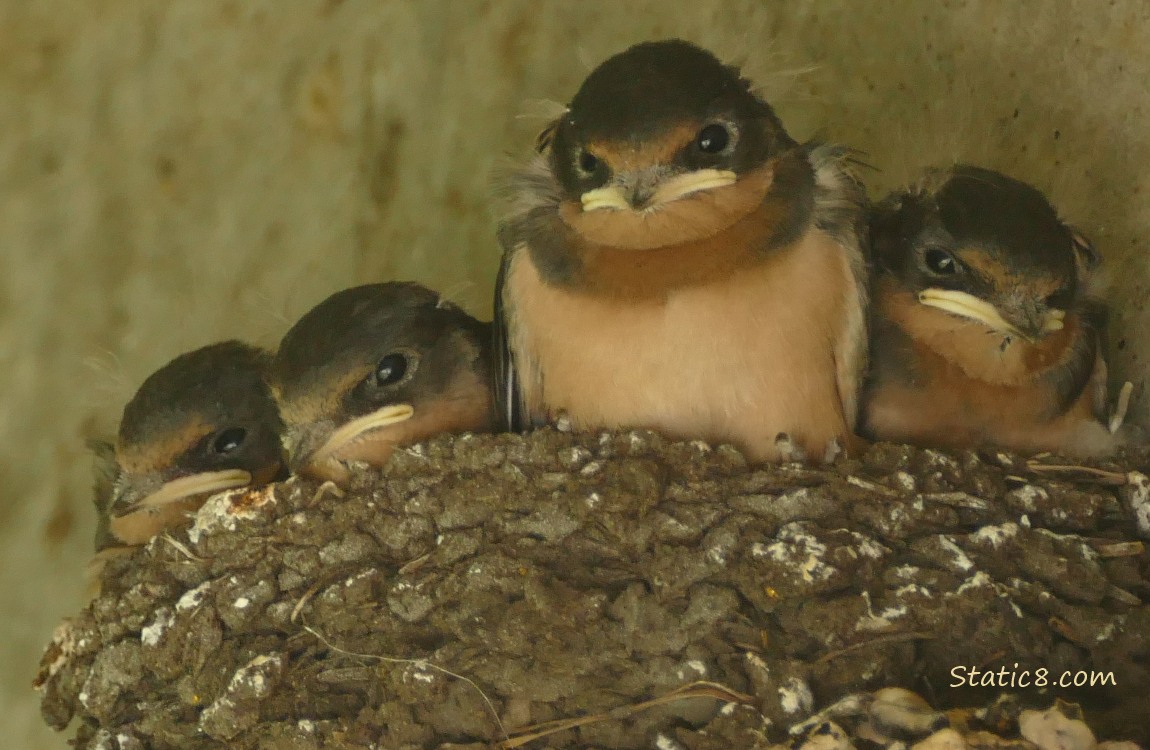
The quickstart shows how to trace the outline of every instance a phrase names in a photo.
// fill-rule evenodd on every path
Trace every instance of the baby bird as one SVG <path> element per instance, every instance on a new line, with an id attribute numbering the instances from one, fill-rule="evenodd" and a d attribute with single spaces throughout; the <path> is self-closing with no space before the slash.
<path id="1" fill-rule="evenodd" d="M 500 227 L 504 256 L 496 292 L 497 399 L 505 426 L 519 431 L 566 415 L 576 428 L 645 427 L 679 438 L 734 443 L 756 462 L 789 457 L 791 444 L 811 458 L 821 458 L 852 435 L 866 351 L 864 262 L 859 237 L 865 222 L 862 189 L 847 171 L 844 148 L 795 142 L 745 78 L 710 53 L 682 40 L 641 43 L 607 60 L 588 76 L 564 113 L 539 137 L 537 158 L 510 179 L 511 212 Z"/>
<path id="2" fill-rule="evenodd" d="M 490 329 L 435 293 L 415 283 L 390 282 L 355 287 L 333 294 L 306 314 L 285 334 L 274 362 L 270 381 L 286 425 L 285 442 L 292 472 L 346 486 L 349 461 L 382 466 L 397 447 L 412 444 L 444 432 L 489 431 L 493 425 L 490 377 Z"/>
<path id="3" fill-rule="evenodd" d="M 1085 457 L 1103 455 L 1115 449 L 1131 386 L 1124 386 L 1116 413 L 1109 413 L 1103 343 L 1105 307 L 1087 294 L 1088 280 L 1100 260 L 1090 242 L 1060 220 L 1054 208 L 1036 188 L 996 172 L 969 165 L 929 172 L 918 188 L 891 196 L 874 209 L 871 224 L 874 263 L 871 371 L 865 388 L 862 433 L 870 438 L 953 448 L 993 446 L 1025 452 L 1049 451 Z"/>
<path id="4" fill-rule="evenodd" d="M 211 494 L 230 489 L 258 486 L 287 476 L 280 440 L 281 422 L 265 378 L 271 360 L 269 352 L 237 341 L 224 341 L 179 356 L 148 377 L 124 409 L 115 444 L 93 443 L 97 461 L 95 500 L 98 519 L 94 573 L 108 557 L 146 543 L 157 534 L 187 524 L 191 516 Z"/>

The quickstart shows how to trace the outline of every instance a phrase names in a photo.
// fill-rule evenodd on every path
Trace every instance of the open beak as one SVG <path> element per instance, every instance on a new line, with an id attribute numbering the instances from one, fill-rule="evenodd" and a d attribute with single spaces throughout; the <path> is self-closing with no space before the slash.
<path id="1" fill-rule="evenodd" d="M 252 484 L 253 477 L 250 472 L 238 468 L 211 472 L 205 472 L 177 478 L 164 483 L 141 499 L 119 508 L 119 503 L 113 502 L 113 516 L 121 517 L 144 510 L 158 510 L 183 500 L 201 495 L 207 495 Z"/>
<path id="2" fill-rule="evenodd" d="M 333 461 L 338 461 L 342 451 L 362 439 L 370 433 L 411 419 L 415 412 L 411 404 L 393 404 L 381 408 L 364 416 L 354 419 L 332 431 L 325 437 L 321 434 L 304 435 L 288 446 L 292 471 L 306 473 L 309 467 L 321 467 Z M 319 443 L 318 448 L 310 448 L 308 443 Z"/>
<path id="3" fill-rule="evenodd" d="M 968 293 L 952 290 L 930 288 L 919 293 L 918 298 L 919 302 L 942 310 L 955 315 L 979 322 L 995 331 L 1031 341 L 1039 336 L 1060 330 L 1064 327 L 1065 311 L 1058 309 L 1046 309 L 1032 328 L 1037 329 L 1030 333 L 1023 330 L 1005 318 L 997 307 L 986 301 Z"/>
<path id="4" fill-rule="evenodd" d="M 734 184 L 738 176 L 730 170 L 701 169 L 664 178 L 657 170 L 645 170 L 633 173 L 621 173 L 607 185 L 583 193 L 581 197 L 582 209 L 586 212 L 604 209 L 631 210 L 650 210 L 695 193 Z"/>

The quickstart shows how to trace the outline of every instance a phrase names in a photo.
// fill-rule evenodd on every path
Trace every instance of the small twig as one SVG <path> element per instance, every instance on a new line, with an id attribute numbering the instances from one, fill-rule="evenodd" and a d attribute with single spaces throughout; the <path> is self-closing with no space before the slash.
<path id="1" fill-rule="evenodd" d="M 1026 463 L 1029 470 L 1036 473 L 1080 473 L 1090 475 L 1098 483 L 1106 485 L 1120 486 L 1126 484 L 1128 480 L 1124 473 L 1099 469 L 1094 467 L 1075 465 L 1045 464 L 1031 460 Z"/>
<path id="2" fill-rule="evenodd" d="M 898 633 L 877 637 L 867 641 L 856 643 L 826 654 L 816 660 L 816 664 L 827 663 L 849 653 L 878 645 L 918 640 L 931 640 L 937 637 L 933 634 L 917 631 L 903 633 Z"/>
<path id="3" fill-rule="evenodd" d="M 317 582 L 304 592 L 304 593 L 293 608 L 289 620 L 290 622 L 294 623 L 300 615 L 301 611 L 307 603 L 317 592 L 321 586 L 323 582 Z"/>
<path id="4" fill-rule="evenodd" d="M 1107 559 L 1137 556 L 1143 553 L 1145 546 L 1141 541 L 1126 541 L 1118 542 L 1107 540 L 1087 540 L 1089 544 L 1092 548 L 1099 556 Z"/>
<path id="5" fill-rule="evenodd" d="M 965 492 L 957 491 L 948 492 L 926 493 L 921 496 L 923 500 L 939 503 L 951 507 L 983 511 L 988 509 L 989 505 L 986 501 Z"/>
<path id="6" fill-rule="evenodd" d="M 177 540 L 167 533 L 164 533 L 161 538 L 189 559 L 198 562 L 203 562 L 204 558 L 198 556 L 191 552 L 188 547 Z"/>
<path id="7" fill-rule="evenodd" d="M 311 508 L 317 504 L 329 494 L 338 499 L 344 498 L 346 493 L 332 480 L 327 480 L 318 486 L 306 507 Z"/>
<path id="8" fill-rule="evenodd" d="M 426 553 L 406 563 L 398 569 L 397 574 L 404 575 L 416 571 L 422 567 L 430 557 L 430 553 Z"/>
<path id="9" fill-rule="evenodd" d="M 532 741 L 558 732 L 576 728 L 582 726 L 607 720 L 612 716 L 608 714 L 596 714 L 573 719 L 557 720 L 529 726 L 515 732 L 513 736 L 509 736 L 498 746 L 506 750 L 519 747 Z"/>
<path id="10" fill-rule="evenodd" d="M 856 487 L 888 497 L 901 497 L 901 493 L 888 487 L 851 475 L 846 477 L 846 482 Z"/>
<path id="11" fill-rule="evenodd" d="M 363 659 L 371 659 L 386 663 L 410 665 L 422 669 L 430 669 L 459 680 L 471 686 L 483 699 L 491 713 L 500 733 L 506 741 L 510 738 L 497 712 L 493 703 L 487 695 L 472 679 L 435 664 L 425 659 L 411 659 L 391 657 L 373 654 L 358 653 L 341 648 L 330 642 L 323 634 L 303 623 L 302 628 L 310 633 L 331 650 L 345 655 Z"/>
<path id="12" fill-rule="evenodd" d="M 690 698 L 712 698 L 729 702 L 752 704 L 754 697 L 740 693 L 718 683 L 706 681 L 696 681 L 653 699 L 619 707 L 609 712 L 568 719 L 555 720 L 532 725 L 516 731 L 499 746 L 505 750 L 513 750 L 535 740 L 558 732 L 608 720 L 626 718 L 653 707 Z"/>

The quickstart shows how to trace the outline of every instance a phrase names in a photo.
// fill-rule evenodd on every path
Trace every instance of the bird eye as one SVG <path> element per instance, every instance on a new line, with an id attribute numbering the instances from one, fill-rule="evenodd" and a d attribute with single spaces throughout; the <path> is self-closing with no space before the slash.
<path id="1" fill-rule="evenodd" d="M 392 353 L 385 356 L 378 362 L 374 375 L 376 385 L 381 387 L 394 384 L 402 380 L 408 369 L 407 358 L 401 353 Z"/>
<path id="2" fill-rule="evenodd" d="M 226 455 L 231 453 L 238 449 L 244 442 L 247 436 L 247 432 L 244 428 L 238 427 L 234 427 L 225 429 L 218 433 L 211 443 L 211 450 L 215 453 L 221 455 Z"/>
<path id="3" fill-rule="evenodd" d="M 958 270 L 958 265 L 953 255 L 945 250 L 937 248 L 929 248 L 924 255 L 924 260 L 929 270 L 933 273 L 939 275 L 954 275 Z"/>
<path id="4" fill-rule="evenodd" d="M 723 124 L 709 124 L 700 130 L 696 138 L 696 145 L 699 150 L 708 154 L 717 154 L 726 149 L 730 141 L 730 132 Z"/>
<path id="5" fill-rule="evenodd" d="M 592 175 L 598 168 L 600 163 L 599 159 L 592 154 L 588 150 L 583 150 L 580 154 L 578 161 L 579 170 L 586 176 Z"/>

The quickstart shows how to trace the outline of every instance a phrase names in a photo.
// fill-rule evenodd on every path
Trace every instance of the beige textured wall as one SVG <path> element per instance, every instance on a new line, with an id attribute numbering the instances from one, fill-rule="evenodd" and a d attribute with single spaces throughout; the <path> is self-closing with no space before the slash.
<path id="1" fill-rule="evenodd" d="M 27 683 L 54 621 L 79 604 L 80 574 L 92 532 L 84 437 L 111 429 L 126 398 L 149 372 L 183 350 L 231 335 L 271 344 L 295 316 L 341 286 L 393 277 L 416 278 L 442 288 L 476 312 L 487 314 L 496 255 L 487 185 L 493 168 L 510 153 L 523 156 L 541 120 L 521 117 L 538 97 L 565 100 L 595 62 L 637 40 L 678 35 L 706 44 L 756 71 L 794 134 L 846 141 L 869 153 L 874 189 L 883 191 L 925 163 L 970 160 L 1011 171 L 1044 187 L 1117 267 L 1119 372 L 1138 377 L 1148 351 L 1145 310 L 1150 144 L 1150 7 L 1140 0 L 824 2 L 597 2 L 374 0 L 0 0 L 0 666 L 0 708 L 8 747 L 64 747 L 39 721 Z"/>

